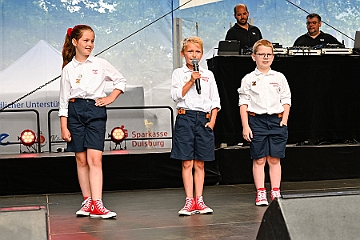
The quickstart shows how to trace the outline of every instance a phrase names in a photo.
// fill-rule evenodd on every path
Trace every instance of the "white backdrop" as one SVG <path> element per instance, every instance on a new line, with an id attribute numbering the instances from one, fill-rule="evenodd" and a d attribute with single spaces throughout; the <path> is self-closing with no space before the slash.
<path id="1" fill-rule="evenodd" d="M 173 22 L 176 17 L 182 19 L 182 38 L 198 34 L 204 41 L 204 57 L 200 63 L 206 68 L 206 59 L 212 57 L 219 41 L 223 40 L 228 29 L 234 24 L 233 7 L 240 2 L 236 0 L 194 0 L 183 8 L 176 9 L 187 0 L 150 0 L 146 1 L 136 0 L 76 0 L 17 0 L 15 1 L 0 1 L 0 10 L 2 18 L 0 25 L 0 109 L 26 94 L 60 75 L 62 62 L 60 54 L 67 28 L 80 24 L 87 24 L 93 27 L 96 35 L 94 54 L 99 53 L 106 49 L 100 56 L 108 60 L 124 75 L 128 82 L 128 91 L 111 106 L 175 106 L 170 97 L 171 76 L 173 69 L 173 44 L 180 44 L 173 42 Z M 306 32 L 306 11 L 319 13 L 332 28 L 324 24 L 321 29 L 333 35 L 340 41 L 344 41 L 346 47 L 352 47 L 355 31 L 359 29 L 360 7 L 359 0 L 321 0 L 317 1 L 303 0 L 293 0 L 291 5 L 287 0 L 243 0 L 250 10 L 250 16 L 261 30 L 264 37 L 285 47 L 290 46 L 298 36 Z M 21 109 L 37 109 L 41 115 L 41 130 L 47 139 L 47 113 L 50 109 L 57 108 L 59 79 L 19 101 L 17 107 Z M 133 120 L 130 113 L 124 113 L 124 120 L 119 116 L 109 116 L 108 133 L 119 118 L 131 132 L 147 132 L 145 120 L 152 122 L 152 131 L 170 132 L 168 113 L 158 109 L 152 111 L 148 110 L 140 114 L 136 113 Z M 31 115 L 0 113 L 0 143 L 15 142 L 23 128 L 34 128 L 34 121 Z M 0 145 L 0 153 L 17 152 L 19 148 Z M 58 124 L 54 121 L 53 126 L 54 138 L 58 137 Z M 46 144 L 43 150 L 48 150 Z"/>

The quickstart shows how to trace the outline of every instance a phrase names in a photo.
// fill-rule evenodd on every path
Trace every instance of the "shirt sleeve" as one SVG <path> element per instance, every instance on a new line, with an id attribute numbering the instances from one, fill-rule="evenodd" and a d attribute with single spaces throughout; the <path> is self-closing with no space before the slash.
<path id="1" fill-rule="evenodd" d="M 109 61 L 104 60 L 105 68 L 105 80 L 108 81 L 112 81 L 113 83 L 113 87 L 122 91 L 123 92 L 125 92 L 126 84 L 126 80 L 120 72 L 108 62 Z"/>
<path id="2" fill-rule="evenodd" d="M 259 40 L 262 39 L 263 39 L 262 34 L 260 30 L 261 29 L 258 29 L 259 33 Z"/>
<path id="3" fill-rule="evenodd" d="M 58 115 L 59 117 L 62 116 L 68 117 L 68 100 L 71 88 L 68 72 L 67 72 L 65 67 L 62 71 L 60 82 L 60 91 L 59 110 Z"/>
<path id="4" fill-rule="evenodd" d="M 300 42 L 301 37 L 298 37 L 295 41 L 293 45 L 295 47 L 296 46 L 300 46 L 299 40 Z"/>
<path id="5" fill-rule="evenodd" d="M 225 39 L 226 40 L 237 40 L 236 37 L 235 30 L 234 32 L 233 28 L 230 28 L 227 32 Z"/>
<path id="6" fill-rule="evenodd" d="M 181 77 L 182 76 L 181 71 L 183 71 L 179 68 L 174 70 L 172 76 L 171 95 L 172 99 L 177 103 L 184 100 L 186 95 L 183 98 L 182 93 L 182 89 L 184 85 L 183 81 Z"/>
<path id="7" fill-rule="evenodd" d="M 333 36 L 329 34 L 329 43 L 332 44 L 337 44 L 341 45 L 343 43 L 341 43 Z"/>
<path id="8" fill-rule="evenodd" d="M 211 110 L 217 107 L 219 112 L 221 109 L 220 99 L 218 90 L 214 75 L 213 74 L 211 71 L 211 82 L 212 80 L 211 89 L 211 93 L 210 97 L 212 102 Z"/>
<path id="9" fill-rule="evenodd" d="M 242 79 L 240 88 L 238 88 L 239 100 L 238 106 L 245 105 L 249 105 L 251 98 L 249 92 L 250 91 L 249 80 L 248 80 L 250 76 L 248 74 Z"/>
<path id="10" fill-rule="evenodd" d="M 279 73 L 281 78 L 281 82 L 282 88 L 280 94 L 280 101 L 282 105 L 287 104 L 291 106 L 291 93 L 290 88 L 285 76 L 283 74 Z"/>

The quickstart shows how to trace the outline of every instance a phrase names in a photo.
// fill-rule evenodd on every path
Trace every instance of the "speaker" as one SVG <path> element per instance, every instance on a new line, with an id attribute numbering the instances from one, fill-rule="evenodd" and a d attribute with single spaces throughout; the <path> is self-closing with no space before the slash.
<path id="1" fill-rule="evenodd" d="M 30 206 L 28 207 L 23 207 L 1 208 L 0 211 L 0 240 L 13 240 L 17 239 L 38 240 L 48 240 L 47 221 L 47 214 L 44 206 Z"/>
<path id="2" fill-rule="evenodd" d="M 360 235 L 360 229 L 359 225 L 360 221 L 360 191 L 351 191 L 344 193 L 345 192 L 324 194 L 284 196 L 273 201 L 265 212 L 257 235 L 257 240 L 281 240 L 285 239 L 300 240 L 332 240 L 347 239 L 345 240 L 359 239 Z"/>

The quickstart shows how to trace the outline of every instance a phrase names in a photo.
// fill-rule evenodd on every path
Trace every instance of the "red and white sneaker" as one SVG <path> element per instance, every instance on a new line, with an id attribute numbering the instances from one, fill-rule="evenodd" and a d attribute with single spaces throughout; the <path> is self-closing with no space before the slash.
<path id="1" fill-rule="evenodd" d="M 91 218 L 104 218 L 102 219 L 113 218 L 117 216 L 118 215 L 114 212 L 112 212 L 104 207 L 103 203 L 101 199 L 97 199 L 99 200 L 94 200 L 92 201 L 92 205 L 90 215 Z"/>
<path id="2" fill-rule="evenodd" d="M 280 190 L 279 188 L 274 188 L 271 190 L 271 195 L 270 195 L 271 197 L 272 202 L 275 198 L 279 198 L 281 197 Z"/>
<path id="3" fill-rule="evenodd" d="M 196 213 L 205 214 L 209 214 L 213 213 L 213 209 L 212 209 L 205 205 L 204 200 L 203 202 L 203 197 L 201 196 L 197 197 L 196 196 L 195 201 L 196 205 L 195 206 Z"/>
<path id="4" fill-rule="evenodd" d="M 257 191 L 257 195 L 255 204 L 257 205 L 255 206 L 267 206 L 268 204 L 266 193 L 266 189 L 264 188 L 259 188 Z"/>
<path id="5" fill-rule="evenodd" d="M 82 201 L 81 207 L 76 213 L 77 216 L 89 216 L 90 214 L 91 209 L 92 201 L 91 197 L 85 197 L 83 203 Z"/>
<path id="6" fill-rule="evenodd" d="M 184 207 L 177 213 L 180 215 L 184 215 L 189 216 L 195 213 L 196 213 L 195 206 L 195 202 L 194 198 L 186 198 L 186 201 Z"/>

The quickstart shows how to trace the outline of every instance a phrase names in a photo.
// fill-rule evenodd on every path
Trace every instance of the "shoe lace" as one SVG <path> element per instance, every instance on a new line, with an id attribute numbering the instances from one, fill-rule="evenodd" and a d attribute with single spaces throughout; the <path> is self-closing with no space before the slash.
<path id="1" fill-rule="evenodd" d="M 190 198 L 186 198 L 186 200 L 185 205 L 183 209 L 184 209 L 188 210 L 192 208 L 193 202 L 194 201 Z"/>
<path id="2" fill-rule="evenodd" d="M 266 199 L 266 191 L 264 190 L 258 190 L 257 193 L 258 199 L 261 200 Z"/>
<path id="3" fill-rule="evenodd" d="M 89 196 L 87 199 L 82 202 L 81 206 L 84 207 L 90 207 L 91 205 L 92 200 Z"/>
<path id="4" fill-rule="evenodd" d="M 97 200 L 95 203 L 97 208 L 100 212 L 104 212 L 108 210 L 104 207 L 104 206 L 102 202 L 102 200 Z"/>
<path id="5" fill-rule="evenodd" d="M 199 197 L 197 200 L 197 205 L 202 208 L 207 208 L 207 207 L 204 202 L 202 197 Z"/>
<path id="6" fill-rule="evenodd" d="M 281 195 L 280 196 L 280 191 L 278 190 L 274 191 L 271 192 L 273 198 L 280 197 Z"/>

